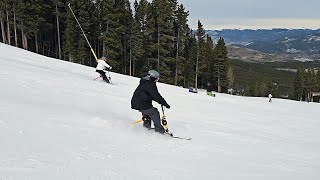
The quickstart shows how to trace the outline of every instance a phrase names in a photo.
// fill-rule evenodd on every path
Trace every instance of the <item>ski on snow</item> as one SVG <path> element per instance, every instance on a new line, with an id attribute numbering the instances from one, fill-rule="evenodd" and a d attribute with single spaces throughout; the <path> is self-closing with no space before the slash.
<path id="1" fill-rule="evenodd" d="M 164 134 L 172 138 L 179 139 L 187 140 L 191 140 L 191 138 L 186 137 L 174 136 L 173 133 L 169 132 L 165 132 Z M 156 128 L 148 128 L 148 130 L 153 130 Z"/>
<path id="2" fill-rule="evenodd" d="M 164 133 L 168 135 L 172 138 L 180 139 L 187 140 L 191 140 L 191 138 L 183 137 L 178 136 L 174 136 L 173 133 L 170 133 L 166 132 Z"/>

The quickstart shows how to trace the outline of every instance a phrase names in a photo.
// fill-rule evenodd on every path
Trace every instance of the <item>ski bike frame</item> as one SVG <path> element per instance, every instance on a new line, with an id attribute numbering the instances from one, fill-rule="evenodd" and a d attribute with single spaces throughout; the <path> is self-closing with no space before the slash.
<path id="1" fill-rule="evenodd" d="M 161 122 L 165 130 L 165 132 L 169 133 L 168 125 L 165 114 L 164 113 L 164 108 L 165 110 L 164 106 L 161 106 L 162 110 L 162 117 Z"/>
<path id="2" fill-rule="evenodd" d="M 160 119 L 161 121 L 161 123 L 165 129 L 166 132 L 169 132 L 168 127 L 168 126 L 165 114 L 164 113 L 164 106 L 161 106 L 162 110 L 162 118 Z M 133 124 L 137 124 L 141 122 L 144 122 L 142 121 L 144 120 L 141 119 L 137 120 L 131 123 Z"/>

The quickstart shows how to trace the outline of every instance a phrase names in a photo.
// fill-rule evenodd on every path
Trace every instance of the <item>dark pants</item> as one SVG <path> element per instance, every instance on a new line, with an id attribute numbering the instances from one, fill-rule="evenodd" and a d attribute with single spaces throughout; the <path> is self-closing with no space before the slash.
<path id="1" fill-rule="evenodd" d="M 96 70 L 96 72 L 98 72 L 105 82 L 110 83 L 110 82 L 105 73 L 103 70 Z"/>
<path id="2" fill-rule="evenodd" d="M 145 116 L 146 116 L 150 117 L 154 124 L 155 130 L 155 131 L 163 134 L 165 131 L 165 130 L 161 124 L 159 111 L 158 111 L 156 107 L 155 109 L 153 106 L 153 108 L 145 110 L 140 110 L 141 113 Z M 144 121 L 144 127 L 149 128 L 151 128 L 151 122 Z"/>

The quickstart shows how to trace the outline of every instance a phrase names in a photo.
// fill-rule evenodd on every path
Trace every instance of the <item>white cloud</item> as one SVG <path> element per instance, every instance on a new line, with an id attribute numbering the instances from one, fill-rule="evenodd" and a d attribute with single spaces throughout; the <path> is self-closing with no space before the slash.
<path id="1" fill-rule="evenodd" d="M 212 18 L 207 18 L 203 19 L 200 19 L 200 20 L 204 26 L 205 29 L 261 29 L 282 28 L 302 28 L 319 29 L 320 27 L 320 19 L 289 19 L 291 18 L 283 19 L 259 19 L 249 18 L 245 19 L 243 18 L 239 19 L 231 18 L 218 19 Z M 194 19 L 190 18 L 189 23 L 192 28 L 196 28 L 198 19 Z"/>

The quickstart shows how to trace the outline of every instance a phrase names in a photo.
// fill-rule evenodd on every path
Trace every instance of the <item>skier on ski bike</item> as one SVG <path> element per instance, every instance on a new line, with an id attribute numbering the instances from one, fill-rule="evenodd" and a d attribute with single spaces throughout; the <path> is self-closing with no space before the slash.
<path id="1" fill-rule="evenodd" d="M 156 83 L 159 79 L 159 74 L 156 70 L 151 70 L 140 79 L 140 83 L 136 89 L 131 100 L 131 108 L 139 111 L 143 114 L 144 118 L 143 119 L 144 121 L 143 126 L 147 128 L 151 128 L 151 120 L 153 121 L 155 129 L 155 131 L 164 134 L 165 130 L 160 121 L 160 116 L 159 112 L 152 104 L 152 100 L 153 100 L 164 106 L 169 109 L 171 107 L 170 106 L 163 97 L 159 93 L 157 88 Z"/>
<path id="2" fill-rule="evenodd" d="M 97 60 L 98 63 L 96 67 L 96 73 L 97 71 L 106 83 L 110 83 L 110 82 L 106 75 L 104 71 L 106 69 L 110 70 L 113 68 L 108 64 L 106 62 L 107 58 L 106 57 L 102 57 L 102 58 Z"/>

